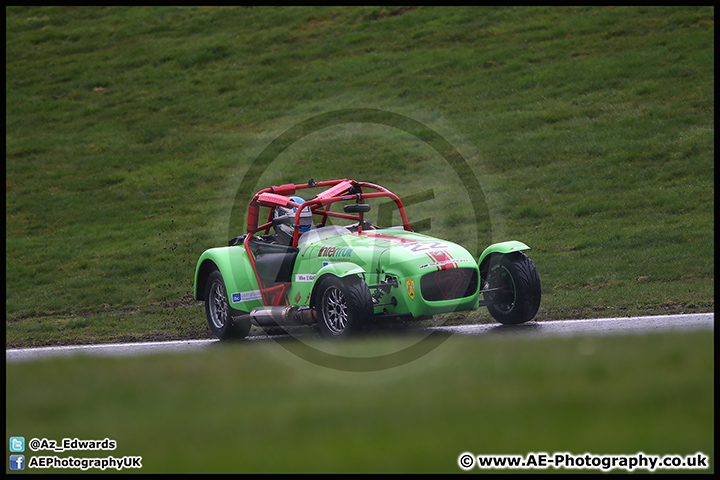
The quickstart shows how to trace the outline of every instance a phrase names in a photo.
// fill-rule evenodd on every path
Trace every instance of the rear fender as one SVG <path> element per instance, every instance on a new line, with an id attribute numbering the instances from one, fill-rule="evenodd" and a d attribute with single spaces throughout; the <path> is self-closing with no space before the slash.
<path id="1" fill-rule="evenodd" d="M 321 283 L 323 279 L 329 275 L 332 275 L 341 278 L 347 277 L 353 275 L 357 275 L 364 278 L 366 272 L 361 267 L 354 263 L 350 262 L 332 262 L 322 267 L 315 276 L 313 285 L 311 298 L 314 304 L 315 295 L 318 287 Z"/>
<path id="2" fill-rule="evenodd" d="M 205 251 L 198 260 L 195 275 L 194 296 L 196 300 L 204 301 L 206 281 L 212 271 L 219 270 L 223 278 L 228 295 L 228 300 L 232 309 L 246 312 L 257 306 L 264 305 L 260 296 L 258 283 L 244 247 L 241 245 L 236 246 L 213 248 Z"/>

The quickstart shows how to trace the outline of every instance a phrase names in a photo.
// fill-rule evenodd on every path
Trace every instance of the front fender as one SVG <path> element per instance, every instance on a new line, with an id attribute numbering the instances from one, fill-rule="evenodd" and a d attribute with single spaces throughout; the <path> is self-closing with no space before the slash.
<path id="1" fill-rule="evenodd" d="M 530 247 L 523 243 L 518 241 L 509 241 L 498 243 L 491 245 L 484 250 L 480 256 L 478 261 L 478 265 L 482 265 L 483 261 L 491 254 L 496 253 L 506 254 L 530 249 Z"/>

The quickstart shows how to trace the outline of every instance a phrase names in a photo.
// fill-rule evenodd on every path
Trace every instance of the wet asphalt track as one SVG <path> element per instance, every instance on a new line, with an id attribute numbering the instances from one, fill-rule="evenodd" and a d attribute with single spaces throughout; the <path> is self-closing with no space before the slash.
<path id="1" fill-rule="evenodd" d="M 471 325 L 431 327 L 419 331 L 439 331 L 453 334 L 482 336 L 495 335 L 563 336 L 598 335 L 621 335 L 653 333 L 671 331 L 705 330 L 714 331 L 714 313 L 674 315 L 574 320 L 532 322 L 516 326 L 504 326 L 496 323 Z M 76 355 L 92 355 L 112 357 L 133 356 L 156 353 L 179 352 L 208 349 L 218 344 L 219 340 L 184 340 L 180 341 L 106 344 L 12 349 L 6 350 L 6 361 L 11 362 Z M 271 342 L 284 336 L 255 335 L 248 337 L 245 341 L 260 342 Z"/>

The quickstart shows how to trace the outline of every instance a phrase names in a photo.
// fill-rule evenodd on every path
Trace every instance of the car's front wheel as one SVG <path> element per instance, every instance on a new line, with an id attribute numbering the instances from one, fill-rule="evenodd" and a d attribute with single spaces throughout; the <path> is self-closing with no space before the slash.
<path id="1" fill-rule="evenodd" d="M 505 324 L 519 324 L 531 320 L 536 314 L 540 305 L 541 291 L 540 280 L 535 266 L 528 256 L 520 252 L 501 255 L 493 255 L 489 261 L 484 288 L 491 291 L 484 293 L 484 298 L 488 303 L 488 309 L 491 315 L 499 322 Z"/>
<path id="2" fill-rule="evenodd" d="M 205 298 L 205 305 L 206 315 L 209 327 L 213 334 L 218 338 L 222 340 L 237 338 L 244 338 L 248 333 L 251 327 L 250 321 L 233 318 L 230 311 L 230 307 L 228 301 L 228 297 L 223 278 L 220 272 L 216 270 L 209 275 L 206 283 Z"/>
<path id="3" fill-rule="evenodd" d="M 373 317 L 373 307 L 372 298 L 368 286 L 360 277 L 353 275 L 343 278 L 328 275 L 320 284 L 317 295 L 316 308 L 318 315 L 318 325 L 323 335 L 330 338 L 346 337 L 360 330 Z"/>

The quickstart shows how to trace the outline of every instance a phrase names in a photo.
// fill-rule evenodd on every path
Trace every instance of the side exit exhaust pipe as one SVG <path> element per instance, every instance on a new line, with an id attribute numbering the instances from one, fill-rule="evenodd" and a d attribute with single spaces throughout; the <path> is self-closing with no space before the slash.
<path id="1" fill-rule="evenodd" d="M 314 308 L 306 306 L 300 307 L 296 305 L 274 306 L 255 307 L 249 314 L 253 323 L 258 326 L 264 327 L 281 326 L 286 326 L 309 325 L 317 322 Z"/>

